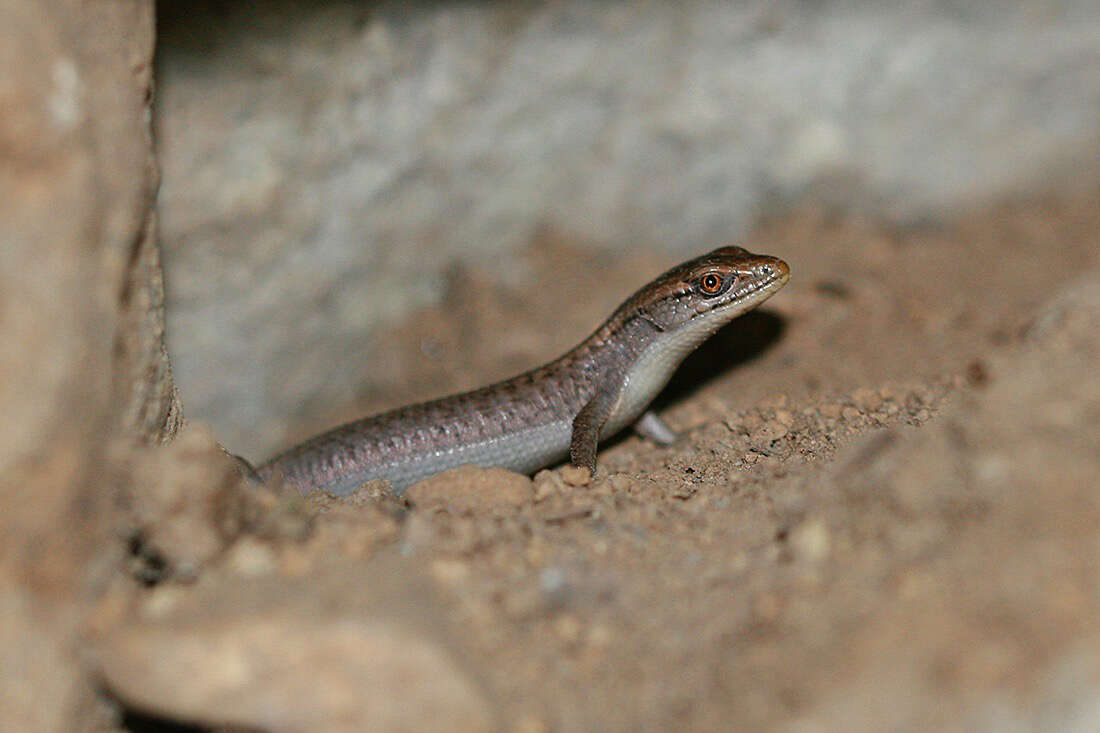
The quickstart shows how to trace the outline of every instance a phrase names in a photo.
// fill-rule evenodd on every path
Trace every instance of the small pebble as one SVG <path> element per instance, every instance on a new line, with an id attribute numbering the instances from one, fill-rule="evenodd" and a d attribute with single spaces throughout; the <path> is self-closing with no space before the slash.
<path id="1" fill-rule="evenodd" d="M 788 427 L 778 421 L 768 421 L 752 434 L 752 440 L 755 445 L 766 445 L 785 436 L 789 432 Z"/>
<path id="2" fill-rule="evenodd" d="M 576 487 L 586 486 L 591 482 L 592 475 L 587 467 L 582 467 L 567 465 L 560 468 L 560 475 L 565 484 Z"/>
<path id="3" fill-rule="evenodd" d="M 563 493 L 565 488 L 565 484 L 558 473 L 547 469 L 538 472 L 533 479 L 535 489 L 534 498 L 535 503 L 543 501 L 556 493 Z"/>
<path id="4" fill-rule="evenodd" d="M 275 571 L 277 566 L 275 557 L 270 547 L 260 541 L 246 537 L 238 542 L 231 548 L 228 559 L 228 566 L 237 573 L 249 577 L 256 577 L 269 574 Z"/>
<path id="5" fill-rule="evenodd" d="M 788 428 L 794 423 L 794 415 L 790 410 L 780 409 L 775 411 L 775 421 Z"/>
<path id="6" fill-rule="evenodd" d="M 883 400 L 879 393 L 868 388 L 859 388 L 852 392 L 852 399 L 857 405 L 865 410 L 873 411 L 878 409 L 881 405 Z"/>
<path id="7" fill-rule="evenodd" d="M 161 586 L 153 589 L 149 592 L 141 606 L 142 615 L 150 619 L 156 619 L 166 616 L 175 609 L 185 593 L 179 587 L 169 586 Z"/>
<path id="8" fill-rule="evenodd" d="M 819 518 L 812 518 L 804 521 L 800 524 L 790 533 L 789 540 L 790 547 L 798 558 L 815 563 L 823 561 L 828 557 L 830 550 L 830 538 L 829 531 L 823 520 Z"/>
<path id="9" fill-rule="evenodd" d="M 539 585 L 542 592 L 549 594 L 557 593 L 564 588 L 566 578 L 564 573 L 560 568 L 554 567 L 550 567 L 544 569 L 539 576 Z"/>

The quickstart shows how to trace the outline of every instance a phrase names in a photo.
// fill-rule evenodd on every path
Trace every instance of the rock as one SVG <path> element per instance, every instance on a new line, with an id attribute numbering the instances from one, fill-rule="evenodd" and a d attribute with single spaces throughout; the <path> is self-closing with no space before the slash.
<path id="1" fill-rule="evenodd" d="M 152 52 L 152 3 L 109 0 L 92 7 L 70 0 L 47 3 L 17 0 L 0 5 L 0 95 L 4 112 L 0 117 L 0 243 L 0 412 L 4 417 L 0 432 L 0 539 L 0 572 L 10 563 L 24 578 L 45 571 L 41 584 L 80 584 L 90 561 L 109 547 L 107 523 L 100 521 L 108 506 L 109 481 L 103 479 L 107 440 L 125 408 L 112 398 L 120 304 L 132 245 L 143 237 L 154 193 L 146 93 Z M 80 32 L 94 25 L 94 35 Z"/>
<path id="2" fill-rule="evenodd" d="M 93 687 L 72 652 L 77 639 L 72 617 L 57 613 L 54 604 L 36 599 L 22 590 L 0 583 L 0 644 L 4 657 L 4 672 L 0 677 L 0 730 L 57 733 L 112 730 L 100 720 L 101 727 L 89 716 L 98 712 Z"/>
<path id="3" fill-rule="evenodd" d="M 813 563 L 817 563 L 827 559 L 830 552 L 830 538 L 829 531 L 824 521 L 819 518 L 812 518 L 804 521 L 792 530 L 789 536 L 789 545 L 797 558 Z"/>
<path id="4" fill-rule="evenodd" d="M 870 412 L 877 410 L 882 405 L 883 397 L 876 391 L 865 387 L 861 387 L 853 391 L 851 397 L 853 402 L 861 409 Z"/>
<path id="5" fill-rule="evenodd" d="M 442 507 L 455 514 L 481 514 L 511 511 L 534 501 L 534 485 L 531 479 L 523 475 L 500 468 L 485 468 L 469 465 L 464 465 L 441 473 L 418 482 L 409 487 L 405 496 L 414 506 L 422 508 Z"/>
<path id="6" fill-rule="evenodd" d="M 156 442 L 170 421 L 152 393 L 171 385 L 171 376 L 150 374 L 168 363 L 158 341 L 152 364 L 129 351 L 123 339 L 131 312 L 153 333 L 160 314 L 142 299 L 160 267 L 148 255 L 155 244 L 152 208 L 157 184 L 150 132 L 154 4 L 149 0 L 105 0 L 91 4 L 75 0 L 8 0 L 0 4 L 0 290 L 0 578 L 0 644 L 4 658 L 0 682 L 0 730 L 50 733 L 113 730 L 109 707 L 99 698 L 79 658 L 80 634 L 89 611 L 110 584 L 120 564 L 123 546 L 114 531 L 117 517 L 108 445 L 121 425 Z M 150 387 L 150 391 L 120 389 L 137 382 Z"/>
<path id="7" fill-rule="evenodd" d="M 181 625 L 135 625 L 115 633 L 100 646 L 99 668 L 114 692 L 131 705 L 144 710 L 210 725 L 240 725 L 274 731 L 463 731 L 491 731 L 492 714 L 479 690 L 460 672 L 443 649 L 427 639 L 384 621 L 352 617 L 312 619 L 278 611 Z"/>
<path id="8" fill-rule="evenodd" d="M 788 434 L 789 428 L 782 423 L 776 420 L 769 420 L 754 430 L 750 437 L 751 442 L 753 446 L 766 452 L 769 449 L 773 442 L 782 438 Z"/>
<path id="9" fill-rule="evenodd" d="M 182 431 L 174 442 L 160 449 L 139 451 L 133 459 L 132 471 L 123 477 L 131 519 L 144 544 L 159 556 L 170 572 L 192 578 L 240 533 L 245 523 L 247 496 L 240 490 L 241 478 L 233 463 L 223 452 L 207 429 L 191 423 Z"/>
<path id="10" fill-rule="evenodd" d="M 570 465 L 566 465 L 559 470 L 564 483 L 570 486 L 577 487 L 587 486 L 590 482 L 592 478 L 592 472 L 586 467 L 582 467 Z"/>
<path id="11" fill-rule="evenodd" d="M 461 667 L 443 641 L 446 621 L 438 612 L 440 601 L 434 590 L 435 583 L 406 564 L 397 562 L 325 563 L 303 578 L 274 575 L 243 577 L 230 567 L 213 566 L 198 585 L 177 588 L 171 601 L 98 633 L 93 649 L 95 666 L 111 693 L 130 706 L 163 717 L 212 727 L 235 726 L 284 733 L 312 731 L 492 731 L 496 713 L 483 692 Z"/>
<path id="12" fill-rule="evenodd" d="M 544 469 L 535 474 L 533 481 L 535 489 L 534 501 L 540 502 L 556 494 L 563 494 L 566 488 L 559 472 Z"/>

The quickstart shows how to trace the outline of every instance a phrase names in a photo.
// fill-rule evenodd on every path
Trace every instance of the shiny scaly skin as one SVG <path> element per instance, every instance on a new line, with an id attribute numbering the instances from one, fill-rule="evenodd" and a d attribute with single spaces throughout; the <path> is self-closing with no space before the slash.
<path id="1" fill-rule="evenodd" d="M 460 464 L 498 466 L 527 474 L 570 457 L 573 463 L 595 469 L 596 444 L 635 421 L 664 386 L 686 356 L 722 326 L 766 300 L 789 280 L 789 267 L 778 258 L 753 254 L 739 247 L 724 247 L 676 266 L 634 294 L 591 336 L 555 361 L 505 381 L 465 393 L 400 408 L 343 425 L 297 445 L 257 469 L 264 481 L 280 477 L 304 493 L 320 490 L 341 496 L 352 492 L 368 479 L 385 478 L 400 492 L 418 480 Z"/>

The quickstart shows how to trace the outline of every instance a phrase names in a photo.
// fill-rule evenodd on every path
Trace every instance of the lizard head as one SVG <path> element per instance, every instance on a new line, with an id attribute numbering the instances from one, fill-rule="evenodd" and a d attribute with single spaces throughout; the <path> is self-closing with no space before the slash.
<path id="1" fill-rule="evenodd" d="M 772 256 L 755 254 L 739 247 L 727 246 L 687 261 L 671 269 L 637 292 L 619 310 L 623 316 L 635 315 L 644 318 L 663 331 L 670 331 L 691 324 L 706 322 L 708 331 L 712 332 L 734 318 L 756 307 L 780 289 L 789 280 L 789 267 L 785 262 Z"/>

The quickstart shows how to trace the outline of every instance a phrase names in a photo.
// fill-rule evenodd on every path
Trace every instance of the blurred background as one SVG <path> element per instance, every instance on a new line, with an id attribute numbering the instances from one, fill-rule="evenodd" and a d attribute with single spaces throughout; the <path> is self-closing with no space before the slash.
<path id="1" fill-rule="evenodd" d="M 1093 0 L 939 0 L 897 4 L 844 0 L 821 2 L 434 2 L 161 2 L 158 12 L 156 139 L 163 176 L 159 212 L 167 283 L 169 348 L 189 416 L 211 422 L 228 447 L 258 459 L 290 440 L 303 420 L 320 425 L 374 389 L 396 390 L 381 344 L 382 329 L 443 300 L 457 264 L 470 267 L 516 292 L 568 282 L 593 254 L 665 253 L 663 264 L 743 237 L 807 203 L 894 227 L 937 226 L 963 210 L 1094 176 L 1100 167 L 1100 15 Z M 538 271 L 519 254 L 548 232 L 578 249 L 555 270 Z M 596 326 L 589 312 L 559 314 L 567 346 Z M 426 344 L 424 359 L 457 359 Z M 636 286 L 653 272 L 639 268 Z"/>

